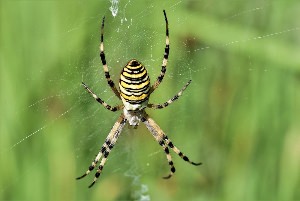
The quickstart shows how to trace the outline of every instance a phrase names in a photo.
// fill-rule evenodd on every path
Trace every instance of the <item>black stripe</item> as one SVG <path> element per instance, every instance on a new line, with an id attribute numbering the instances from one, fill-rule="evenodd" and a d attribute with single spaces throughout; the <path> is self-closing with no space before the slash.
<path id="1" fill-rule="evenodd" d="M 165 49 L 164 58 L 167 59 L 168 59 L 169 51 L 169 45 L 166 45 Z"/>
<path id="2" fill-rule="evenodd" d="M 124 91 L 126 92 L 121 91 L 122 96 L 123 94 L 127 96 L 132 96 L 139 97 L 143 95 L 144 94 L 148 94 L 149 90 L 138 92 L 134 92 L 126 90 Z"/>
<path id="3" fill-rule="evenodd" d="M 143 95 L 148 93 L 142 93 L 137 95 L 137 94 L 132 93 L 129 95 L 125 93 L 121 93 L 123 94 L 121 95 L 125 94 L 123 95 L 129 96 L 133 96 L 139 98 L 141 98 L 142 94 Z M 127 100 L 130 101 L 135 101 L 137 100 L 133 100 L 129 98 L 129 99 L 123 96 L 122 97 Z M 143 99 L 144 101 L 146 98 Z M 148 99 L 148 96 L 147 98 Z"/>
<path id="4" fill-rule="evenodd" d="M 105 76 L 107 79 L 110 78 L 109 72 L 105 72 Z"/>
<path id="5" fill-rule="evenodd" d="M 105 159 L 106 157 L 107 159 L 107 157 L 109 154 L 109 152 L 105 150 L 103 154 Z"/>
<path id="6" fill-rule="evenodd" d="M 180 96 L 176 95 L 170 100 L 173 101 L 174 101 L 178 99 L 179 97 Z"/>
<path id="7" fill-rule="evenodd" d="M 142 93 L 139 95 L 133 94 L 135 93 L 129 93 L 131 94 L 123 93 L 122 91 L 121 95 L 125 94 L 123 95 L 128 96 L 132 96 L 140 98 L 140 96 L 144 95 L 142 94 L 148 94 L 146 93 Z M 135 100 L 127 99 L 126 97 L 122 96 L 124 99 L 132 101 L 136 101 Z M 149 97 L 148 95 L 147 97 L 142 100 L 145 100 L 149 98 Z"/>
<path id="8" fill-rule="evenodd" d="M 141 63 L 139 63 L 139 62 L 135 60 L 130 60 L 132 61 L 129 61 L 128 65 L 134 67 L 141 65 Z"/>
<path id="9" fill-rule="evenodd" d="M 173 148 L 174 146 L 172 142 L 169 142 L 168 145 L 170 148 Z"/>
<path id="10" fill-rule="evenodd" d="M 141 77 L 135 78 L 133 78 L 125 76 L 123 77 L 127 79 L 126 80 L 121 78 L 120 80 L 125 82 L 127 84 L 133 84 L 138 85 L 144 83 L 145 83 L 145 82 L 150 80 L 148 76 L 149 75 L 146 75 Z"/>
<path id="11" fill-rule="evenodd" d="M 124 71 L 123 70 L 121 74 L 127 79 L 130 80 L 137 81 L 141 79 L 143 79 L 148 76 L 147 70 L 146 73 L 145 71 L 138 73 L 131 73 Z M 135 75 L 144 73 L 144 74 L 138 77 L 130 77 L 124 74 L 123 72 L 125 72 L 131 75 L 135 74 L 133 75 Z"/>
<path id="12" fill-rule="evenodd" d="M 100 55 L 101 60 L 103 65 L 106 65 L 106 62 L 104 52 L 101 52 Z"/>
<path id="13" fill-rule="evenodd" d="M 174 173 L 175 171 L 175 167 L 173 165 L 171 168 L 171 172 Z"/>
<path id="14" fill-rule="evenodd" d="M 146 99 L 147 101 L 149 97 L 143 98 L 145 99 L 137 100 L 130 100 L 124 97 L 123 97 L 126 101 L 127 102 L 131 104 L 140 104 L 146 101 Z"/>
<path id="15" fill-rule="evenodd" d="M 145 94 L 146 94 L 148 90 L 146 90 L 150 88 L 149 85 L 149 84 L 145 85 L 144 87 L 136 89 L 131 88 L 127 88 L 122 86 L 127 92 L 145 92 Z"/>
<path id="16" fill-rule="evenodd" d="M 188 161 L 189 161 L 188 157 L 187 156 L 183 156 L 183 160 Z"/>
<path id="17" fill-rule="evenodd" d="M 110 87 L 114 87 L 115 86 L 113 81 L 111 80 L 109 80 L 108 83 Z"/>
<path id="18" fill-rule="evenodd" d="M 123 86 L 121 87 L 128 89 L 126 88 L 131 88 L 138 87 L 138 85 L 140 85 L 144 84 L 148 81 L 149 81 L 149 83 L 146 84 L 145 86 L 146 86 L 150 85 L 150 81 L 151 80 L 146 80 L 142 82 L 137 82 L 139 81 L 135 82 L 127 82 L 123 80 L 120 80 L 119 85 Z M 130 85 L 134 85 L 132 86 L 126 87 L 122 85 L 124 84 Z"/>
<path id="19" fill-rule="evenodd" d="M 139 68 L 136 68 L 132 69 L 127 67 L 131 65 L 128 65 L 124 67 L 123 72 L 125 68 L 129 71 L 133 72 L 131 73 L 137 73 L 133 71 L 136 71 L 143 72 L 145 70 L 144 66 L 141 65 Z"/>
<path id="20" fill-rule="evenodd" d="M 96 98 L 96 102 L 97 101 L 102 104 L 104 103 L 102 99 L 98 98 Z"/>
<path id="21" fill-rule="evenodd" d="M 149 92 L 149 90 L 145 92 L 133 92 L 123 93 L 122 91 L 122 95 L 127 96 L 133 96 L 139 98 L 141 98 L 141 96 L 149 94 L 146 92 Z M 129 99 L 131 100 L 130 97 Z M 128 94 L 129 93 L 131 94 Z"/>
<path id="22" fill-rule="evenodd" d="M 166 66 L 162 66 L 162 68 L 161 72 L 165 73 L 166 71 Z"/>
<path id="23" fill-rule="evenodd" d="M 160 82 L 163 80 L 164 74 L 162 74 L 156 79 Z"/>
<path id="24" fill-rule="evenodd" d="M 168 59 L 168 54 L 166 52 L 164 55 L 164 59 Z"/>
<path id="25" fill-rule="evenodd" d="M 135 69 L 131 69 L 126 67 L 128 66 L 124 67 L 122 70 L 122 73 L 125 72 L 131 75 L 140 74 L 144 73 L 144 72 L 148 73 L 147 72 L 146 68 L 142 66 L 142 68 L 138 68 L 137 70 Z"/>
<path id="26" fill-rule="evenodd" d="M 140 74 L 145 72 L 145 71 L 147 70 L 143 69 L 138 71 L 134 70 L 133 72 L 133 70 L 127 71 L 123 70 L 122 73 L 125 72 L 132 75 L 133 74 Z M 126 69 L 128 69 L 127 67 Z M 147 73 L 148 72 L 146 72 L 146 73 Z"/>

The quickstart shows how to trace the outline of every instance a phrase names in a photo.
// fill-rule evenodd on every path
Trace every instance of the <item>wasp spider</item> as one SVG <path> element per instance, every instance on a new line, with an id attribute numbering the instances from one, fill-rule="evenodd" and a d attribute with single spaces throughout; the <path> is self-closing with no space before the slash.
<path id="1" fill-rule="evenodd" d="M 103 39 L 104 21 L 104 16 L 103 18 L 101 30 L 100 56 L 103 66 L 104 71 L 108 84 L 117 97 L 122 101 L 123 105 L 111 106 L 106 103 L 100 98 L 84 83 L 82 83 L 83 86 L 93 97 L 97 101 L 107 109 L 114 112 L 123 109 L 123 112 L 120 116 L 108 135 L 98 154 L 86 172 L 81 176 L 76 179 L 80 179 L 89 174 L 96 166 L 100 160 L 100 164 L 97 170 L 93 181 L 89 187 L 93 186 L 100 175 L 106 162 L 108 156 L 117 141 L 126 122 L 128 122 L 130 126 L 136 127 L 139 125 L 140 121 L 143 122 L 156 140 L 162 147 L 166 155 L 170 167 L 170 171 L 169 175 L 162 178 L 170 178 L 175 171 L 175 168 L 168 147 L 170 148 L 184 160 L 193 165 L 199 165 L 202 163 L 194 163 L 177 148 L 162 130 L 145 111 L 145 108 L 160 109 L 165 108 L 179 98 L 191 82 L 191 79 L 173 98 L 162 104 L 152 104 L 148 103 L 149 97 L 160 84 L 164 78 L 169 54 L 169 37 L 168 22 L 165 10 L 163 10 L 166 24 L 166 43 L 161 72 L 154 84 L 150 87 L 150 80 L 146 68 L 138 61 L 134 59 L 130 60 L 122 70 L 119 82 L 119 91 L 116 87 L 110 76 L 106 62 L 104 51 Z"/>

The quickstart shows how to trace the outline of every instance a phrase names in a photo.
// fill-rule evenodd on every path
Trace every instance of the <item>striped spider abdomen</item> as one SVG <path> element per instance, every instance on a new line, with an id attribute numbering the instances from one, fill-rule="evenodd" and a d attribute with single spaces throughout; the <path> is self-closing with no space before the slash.
<path id="1" fill-rule="evenodd" d="M 147 72 L 146 68 L 138 61 L 132 58 L 122 70 L 122 71 L 120 75 L 119 85 L 120 91 L 120 96 L 126 110 L 140 110 L 144 109 L 147 105 L 150 93 L 150 79 Z"/>

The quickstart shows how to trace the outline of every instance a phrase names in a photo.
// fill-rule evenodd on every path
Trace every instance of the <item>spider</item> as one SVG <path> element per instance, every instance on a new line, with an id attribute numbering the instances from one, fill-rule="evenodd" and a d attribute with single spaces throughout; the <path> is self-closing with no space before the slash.
<path id="1" fill-rule="evenodd" d="M 95 174 L 94 180 L 88 187 L 92 187 L 99 177 L 107 160 L 109 153 L 113 148 L 119 137 L 123 128 L 127 122 L 136 129 L 140 122 L 143 122 L 155 139 L 163 149 L 166 155 L 170 168 L 170 172 L 167 176 L 162 178 L 168 179 L 175 173 L 175 167 L 168 149 L 170 148 L 184 160 L 193 165 L 200 165 L 202 164 L 193 162 L 177 148 L 163 131 L 145 111 L 145 108 L 160 109 L 167 107 L 181 96 L 183 92 L 191 82 L 190 79 L 179 92 L 172 98 L 162 104 L 152 104 L 148 102 L 150 96 L 161 83 L 165 75 L 169 53 L 169 36 L 168 21 L 165 10 L 163 10 L 166 26 L 166 43 L 161 72 L 154 84 L 150 87 L 150 79 L 146 69 L 140 62 L 135 59 L 130 60 L 122 70 L 119 81 L 119 91 L 116 87 L 113 81 L 111 80 L 104 53 L 104 45 L 103 41 L 104 23 L 105 17 L 103 17 L 101 29 L 100 56 L 107 82 L 110 87 L 116 96 L 122 101 L 123 105 L 111 106 L 109 105 L 96 95 L 86 84 L 82 82 L 83 87 L 93 96 L 93 98 L 107 109 L 114 112 L 123 109 L 122 113 L 108 135 L 105 141 L 96 157 L 85 173 L 76 179 L 81 179 L 87 175 L 96 167 L 97 163 L 101 160 L 100 164 Z"/>

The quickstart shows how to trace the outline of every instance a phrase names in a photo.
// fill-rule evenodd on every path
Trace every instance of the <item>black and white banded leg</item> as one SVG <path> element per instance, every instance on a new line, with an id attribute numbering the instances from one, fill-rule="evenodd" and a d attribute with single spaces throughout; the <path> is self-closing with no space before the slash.
<path id="1" fill-rule="evenodd" d="M 175 172 L 175 170 L 174 163 L 173 163 L 171 155 L 170 155 L 168 147 L 165 142 L 161 136 L 161 135 L 159 132 L 159 130 L 161 130 L 158 126 L 158 125 L 151 124 L 151 120 L 154 121 L 147 116 L 146 114 L 141 120 L 146 126 L 150 132 L 159 144 L 163 149 L 166 155 L 168 162 L 168 163 L 170 167 L 170 172 L 168 176 L 162 177 L 165 179 L 167 179 L 171 177 Z M 150 121 L 148 120 L 150 119 Z"/>
<path id="2" fill-rule="evenodd" d="M 120 93 L 116 87 L 114 83 L 110 77 L 109 71 L 108 68 L 106 61 L 104 50 L 104 36 L 103 38 L 104 32 L 104 25 L 105 17 L 103 17 L 101 29 L 101 36 L 100 41 L 101 39 L 100 46 L 100 56 L 103 67 L 103 69 L 105 74 L 105 78 L 106 78 L 108 84 L 112 90 L 119 99 L 121 99 L 120 97 Z"/>
<path id="3" fill-rule="evenodd" d="M 163 177 L 164 179 L 168 179 L 174 174 L 176 169 L 175 170 L 174 164 L 172 160 L 172 158 L 169 152 L 169 150 L 167 146 L 163 140 L 159 141 L 159 143 L 163 148 L 167 158 L 169 166 L 170 166 L 170 172 L 168 176 Z"/>
<path id="4" fill-rule="evenodd" d="M 111 106 L 109 105 L 100 98 L 90 89 L 88 87 L 85 83 L 82 82 L 83 87 L 87 90 L 87 92 L 91 94 L 95 100 L 105 107 L 107 109 L 114 112 L 119 110 L 123 109 L 124 106 L 123 105 Z"/>
<path id="5" fill-rule="evenodd" d="M 123 128 L 126 123 L 126 119 L 125 119 L 123 114 L 122 114 L 114 125 L 110 132 L 96 157 L 89 168 L 88 169 L 83 175 L 75 179 L 80 179 L 84 177 L 90 173 L 96 166 L 100 159 L 101 159 L 101 161 L 96 173 L 93 181 L 89 187 L 92 187 L 95 183 L 99 177 L 102 171 L 108 156 L 110 152 L 114 146 L 117 141 L 120 134 Z M 102 160 L 101 158 L 102 156 Z"/>
<path id="6" fill-rule="evenodd" d="M 159 85 L 162 81 L 166 72 L 167 65 L 169 54 L 170 49 L 169 42 L 169 34 L 168 21 L 165 10 L 163 10 L 164 15 L 166 24 L 166 43 L 164 55 L 163 59 L 161 72 L 154 84 L 152 85 L 149 93 L 151 94 Z"/>
<path id="7" fill-rule="evenodd" d="M 189 158 L 185 155 L 172 143 L 170 139 L 168 139 L 167 135 L 164 135 L 163 138 L 167 145 L 178 155 L 185 161 L 193 165 L 197 166 L 203 164 L 200 162 L 201 163 L 196 163 L 189 160 Z"/>
<path id="8" fill-rule="evenodd" d="M 191 80 L 189 80 L 184 86 L 175 96 L 164 103 L 162 104 L 150 104 L 152 103 L 147 104 L 148 109 L 149 108 L 156 109 L 160 109 L 164 108 L 168 106 L 175 101 L 181 96 L 183 92 L 188 86 L 191 82 Z"/>
<path id="9" fill-rule="evenodd" d="M 200 165 L 203 163 L 196 163 L 189 160 L 187 156 L 186 156 L 175 146 L 173 144 L 168 138 L 162 130 L 155 122 L 153 119 L 152 119 L 147 115 L 145 115 L 141 120 L 146 126 L 150 132 L 156 140 L 163 148 L 167 156 L 168 162 L 170 166 L 170 170 L 171 170 L 168 176 L 164 177 L 165 178 L 167 179 L 171 177 L 175 171 L 175 168 L 170 154 L 167 146 L 168 146 L 185 161 L 188 162 L 193 165 Z"/>

